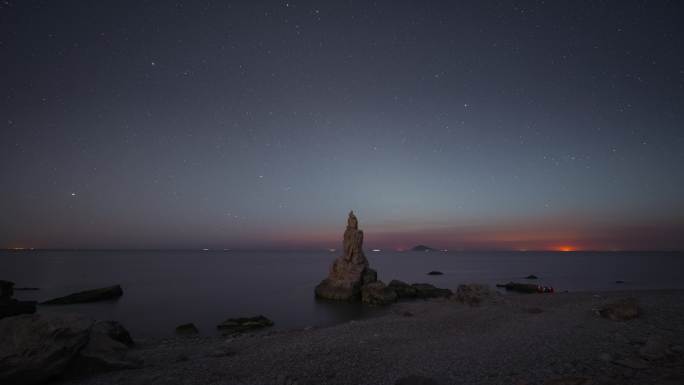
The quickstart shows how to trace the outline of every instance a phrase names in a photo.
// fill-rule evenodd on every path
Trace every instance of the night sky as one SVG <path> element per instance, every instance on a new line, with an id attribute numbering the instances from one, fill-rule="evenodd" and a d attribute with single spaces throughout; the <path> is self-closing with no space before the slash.
<path id="1" fill-rule="evenodd" d="M 420 243 L 452 249 L 684 250 L 684 3 L 677 1 L 538 1 L 534 2 L 436 1 L 235 2 L 213 1 L 10 1 L 0 3 L 0 247 L 71 248 L 339 248 L 348 210 L 356 211 L 367 247 L 404 248 Z"/>

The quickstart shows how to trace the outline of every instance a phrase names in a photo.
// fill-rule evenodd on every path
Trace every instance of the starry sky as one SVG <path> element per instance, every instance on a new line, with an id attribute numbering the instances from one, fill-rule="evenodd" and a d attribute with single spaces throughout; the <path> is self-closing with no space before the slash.
<path id="1" fill-rule="evenodd" d="M 348 210 L 354 209 L 364 230 L 366 247 L 405 248 L 421 243 L 452 249 L 684 250 L 684 3 L 677 1 L 284 1 L 6 1 L 0 4 L 0 247 L 73 248 L 339 248 Z"/>

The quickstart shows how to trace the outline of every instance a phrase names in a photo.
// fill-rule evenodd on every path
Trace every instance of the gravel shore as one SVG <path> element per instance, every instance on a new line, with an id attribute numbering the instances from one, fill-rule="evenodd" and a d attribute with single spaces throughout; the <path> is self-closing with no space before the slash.
<path id="1" fill-rule="evenodd" d="M 633 291 L 629 292 L 589 292 L 521 295 L 497 295 L 479 306 L 473 307 L 449 300 L 416 301 L 391 305 L 384 316 L 323 328 L 272 332 L 268 331 L 235 337 L 175 337 L 167 339 L 140 339 L 132 352 L 145 361 L 141 369 L 119 371 L 57 382 L 63 385 L 164 384 L 258 384 L 262 385 L 311 384 L 394 384 L 400 378 L 413 375 L 427 377 L 440 384 L 684 384 L 684 291 Z M 636 298 L 642 314 L 635 320 L 613 321 L 601 317 L 596 310 L 604 304 L 628 297 Z"/>

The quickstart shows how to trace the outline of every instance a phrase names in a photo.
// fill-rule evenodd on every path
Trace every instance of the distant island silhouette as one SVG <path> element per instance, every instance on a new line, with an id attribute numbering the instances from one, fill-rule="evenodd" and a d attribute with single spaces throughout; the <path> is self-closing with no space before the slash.
<path id="1" fill-rule="evenodd" d="M 435 251 L 437 250 L 433 248 L 425 245 L 420 244 L 420 245 L 415 246 L 410 250 L 413 251 Z"/>

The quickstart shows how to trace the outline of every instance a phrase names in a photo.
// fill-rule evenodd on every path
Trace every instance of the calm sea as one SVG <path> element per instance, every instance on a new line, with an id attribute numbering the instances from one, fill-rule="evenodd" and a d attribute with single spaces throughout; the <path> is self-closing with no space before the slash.
<path id="1" fill-rule="evenodd" d="M 322 252 L 168 251 L 0 251 L 0 279 L 15 281 L 17 287 L 40 287 L 40 291 L 16 291 L 15 298 L 40 301 L 82 290 L 118 284 L 122 285 L 125 294 L 118 301 L 78 305 L 39 307 L 39 311 L 84 313 L 99 319 L 117 320 L 125 325 L 134 336 L 170 336 L 177 324 L 194 322 L 203 334 L 215 334 L 215 325 L 226 318 L 262 314 L 272 319 L 278 328 L 298 328 L 329 325 L 376 314 L 379 310 L 360 305 L 315 301 L 312 290 L 327 274 L 329 266 L 337 253 Z M 366 252 L 372 267 L 379 271 L 379 278 L 386 283 L 395 278 L 408 282 L 424 282 L 453 289 L 459 284 L 473 282 L 493 284 L 515 280 L 523 282 L 526 275 L 533 274 L 539 277 L 538 283 L 552 286 L 558 291 L 616 290 L 635 289 L 684 289 L 684 253 L 512 252 Z M 441 270 L 445 275 L 437 276 L 425 275 L 430 270 Z M 616 285 L 617 279 L 626 283 Z"/>

